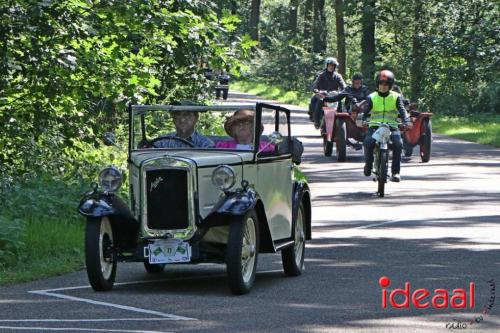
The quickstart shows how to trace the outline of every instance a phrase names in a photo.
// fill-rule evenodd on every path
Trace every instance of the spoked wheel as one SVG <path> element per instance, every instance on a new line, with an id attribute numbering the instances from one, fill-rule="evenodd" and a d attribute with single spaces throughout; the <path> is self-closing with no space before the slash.
<path id="1" fill-rule="evenodd" d="M 284 249 L 281 253 L 283 266 L 285 275 L 290 276 L 297 276 L 301 274 L 304 269 L 305 240 L 305 235 L 304 208 L 302 202 L 301 202 L 297 213 L 297 217 L 295 222 L 294 233 L 294 246 Z"/>
<path id="2" fill-rule="evenodd" d="M 117 264 L 117 257 L 114 250 L 112 225 L 107 217 L 102 217 L 98 218 L 89 218 L 86 225 L 85 236 L 85 259 L 88 278 L 92 288 L 96 291 L 104 291 L 111 290 L 114 284 Z"/>
<path id="3" fill-rule="evenodd" d="M 157 274 L 162 273 L 165 267 L 165 264 L 151 264 L 147 261 L 144 261 L 144 266 L 146 270 L 149 274 Z"/>
<path id="4" fill-rule="evenodd" d="M 324 135 L 323 136 L 323 145 L 324 155 L 328 157 L 332 155 L 333 147 L 333 142 L 327 140 L 326 134 Z"/>
<path id="5" fill-rule="evenodd" d="M 424 163 L 429 162 L 430 158 L 432 143 L 432 127 L 431 120 L 427 118 L 424 122 L 425 129 L 423 135 L 421 139 L 420 147 L 420 151 L 421 161 Z"/>
<path id="6" fill-rule="evenodd" d="M 258 220 L 255 211 L 251 210 L 242 217 L 237 217 L 231 224 L 228 239 L 226 258 L 227 271 L 230 288 L 233 294 L 244 294 L 249 292 L 254 283 L 258 257 L 259 241 Z"/>
<path id="7" fill-rule="evenodd" d="M 388 158 L 388 150 L 379 150 L 380 155 L 378 160 L 379 164 L 378 169 L 378 178 L 377 176 L 378 184 L 378 191 L 377 193 L 379 197 L 384 197 L 385 191 L 385 184 L 387 180 Z"/>
<path id="8" fill-rule="evenodd" d="M 337 161 L 340 162 L 344 162 L 346 159 L 346 145 L 347 141 L 346 134 L 346 125 L 344 120 L 339 118 L 336 120 L 335 133 L 336 151 Z"/>

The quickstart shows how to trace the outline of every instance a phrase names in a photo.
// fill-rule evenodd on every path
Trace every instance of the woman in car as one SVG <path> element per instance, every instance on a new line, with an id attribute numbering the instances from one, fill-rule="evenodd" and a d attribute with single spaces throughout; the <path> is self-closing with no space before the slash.
<path id="1" fill-rule="evenodd" d="M 218 141 L 215 148 L 230 149 L 252 150 L 254 141 L 253 135 L 254 133 L 254 127 L 253 127 L 255 115 L 255 111 L 251 110 L 237 110 L 231 117 L 227 119 L 224 125 L 224 128 L 228 135 L 234 139 L 232 140 Z M 261 140 L 259 144 L 259 151 L 269 152 L 273 152 L 276 148 L 266 140 Z M 262 133 L 263 129 L 263 125 L 259 124 L 260 128 L 258 133 Z"/>

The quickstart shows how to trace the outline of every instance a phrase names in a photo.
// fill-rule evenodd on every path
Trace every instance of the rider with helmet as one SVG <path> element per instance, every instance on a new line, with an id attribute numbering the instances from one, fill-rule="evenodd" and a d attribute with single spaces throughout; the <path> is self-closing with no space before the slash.
<path id="1" fill-rule="evenodd" d="M 336 73 L 336 69 L 339 64 L 336 58 L 329 57 L 325 59 L 325 68 L 316 78 L 312 86 L 314 92 L 316 93 L 322 90 L 326 91 L 343 90 L 345 89 L 346 85 L 342 77 L 339 73 Z M 322 109 L 322 103 L 319 97 L 315 95 L 311 100 L 311 110 L 314 115 L 314 124 L 316 128 L 319 128 L 323 114 Z"/>
<path id="2" fill-rule="evenodd" d="M 355 103 L 360 103 L 366 100 L 369 95 L 369 91 L 367 86 L 363 85 L 363 77 L 361 73 L 355 73 L 352 78 L 352 84 L 348 86 L 343 92 L 347 93 L 351 98 L 346 100 L 346 110 L 350 110 L 350 104 L 355 98 Z"/>
<path id="3" fill-rule="evenodd" d="M 400 169 L 402 146 L 402 139 L 399 131 L 397 119 L 398 115 L 406 126 L 411 126 L 410 119 L 404 107 L 402 96 L 398 93 L 391 90 L 394 84 L 395 80 L 394 74 L 388 70 L 383 70 L 376 75 L 376 91 L 370 94 L 367 100 L 367 107 L 362 118 L 365 120 L 371 112 L 371 121 L 386 122 L 396 129 L 391 134 L 393 154 L 391 169 L 392 174 L 391 181 L 398 182 L 401 180 L 400 175 Z M 373 163 L 373 153 L 375 142 L 372 136 L 378 126 L 371 123 L 363 144 L 365 160 L 364 172 L 365 176 L 370 176 Z"/>

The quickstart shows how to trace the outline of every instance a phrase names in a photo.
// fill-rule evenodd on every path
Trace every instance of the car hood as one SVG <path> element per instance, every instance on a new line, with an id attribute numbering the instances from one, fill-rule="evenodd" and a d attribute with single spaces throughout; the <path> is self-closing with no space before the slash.
<path id="1" fill-rule="evenodd" d="M 155 150 L 134 151 L 131 155 L 131 162 L 137 166 L 140 166 L 144 161 L 161 157 L 170 158 L 184 158 L 193 161 L 198 167 L 213 166 L 224 164 L 237 164 L 250 161 L 253 159 L 253 152 L 233 152 L 217 150 L 210 151 L 192 150 Z"/>

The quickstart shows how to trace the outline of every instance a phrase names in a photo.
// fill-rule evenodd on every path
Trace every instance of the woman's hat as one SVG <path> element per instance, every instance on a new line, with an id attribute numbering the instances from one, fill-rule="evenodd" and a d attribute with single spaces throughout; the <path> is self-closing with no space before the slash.
<path id="1" fill-rule="evenodd" d="M 237 110 L 232 116 L 227 119 L 224 125 L 224 128 L 228 135 L 232 137 L 235 137 L 235 130 L 237 129 L 235 125 L 236 125 L 241 122 L 251 122 L 253 123 L 255 115 L 255 111 L 251 110 Z M 263 131 L 263 127 L 261 123 L 261 132 Z"/>

